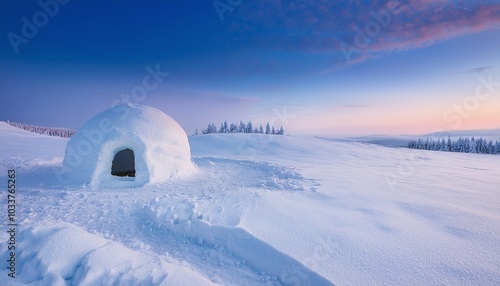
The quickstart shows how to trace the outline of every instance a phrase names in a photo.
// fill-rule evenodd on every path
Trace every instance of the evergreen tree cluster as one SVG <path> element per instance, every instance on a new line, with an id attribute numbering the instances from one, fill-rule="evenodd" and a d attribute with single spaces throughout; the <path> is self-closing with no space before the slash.
<path id="1" fill-rule="evenodd" d="M 411 140 L 407 146 L 408 148 L 428 150 L 454 152 L 471 153 L 494 154 L 500 154 L 500 141 L 493 142 L 493 141 L 482 138 L 475 139 L 474 137 L 470 138 L 465 137 L 465 138 L 460 137 L 460 138 L 456 140 L 451 140 L 449 136 L 447 140 L 443 139 L 425 139 Z"/>
<path id="2" fill-rule="evenodd" d="M 41 134 L 52 136 L 67 138 L 69 138 L 73 136 L 75 132 L 74 130 L 64 128 L 42 127 L 38 126 L 19 123 L 7 121 L 8 124 L 15 127 L 28 131 L 36 133 Z"/>
<path id="3" fill-rule="evenodd" d="M 202 130 L 201 134 L 222 133 L 256 133 L 265 134 L 284 135 L 285 132 L 283 126 L 278 129 L 268 123 L 267 123 L 265 127 L 261 125 L 257 126 L 259 127 L 253 125 L 251 121 L 245 123 L 241 120 L 239 124 L 233 123 L 229 124 L 225 121 L 221 123 L 218 129 L 214 123 L 208 124 L 207 128 Z M 198 131 L 196 128 L 195 135 L 198 135 Z"/>

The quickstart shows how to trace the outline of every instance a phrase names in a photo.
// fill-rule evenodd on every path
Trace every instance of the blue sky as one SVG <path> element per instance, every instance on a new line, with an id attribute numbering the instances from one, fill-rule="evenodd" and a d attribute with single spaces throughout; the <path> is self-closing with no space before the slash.
<path id="1" fill-rule="evenodd" d="M 77 128 L 94 115 L 120 101 L 128 101 L 154 106 L 173 117 L 190 133 L 210 122 L 251 120 L 255 123 L 274 122 L 293 134 L 331 135 L 336 134 L 397 134 L 426 133 L 441 129 L 475 129 L 500 128 L 500 10 L 500 1 L 304 1 L 251 1 L 247 0 L 173 1 L 96 1 L 68 0 L 15 1 L 0 1 L 0 119 L 47 126 Z M 134 98 L 127 95 L 140 90 L 151 69 L 167 75 L 152 88 Z"/>

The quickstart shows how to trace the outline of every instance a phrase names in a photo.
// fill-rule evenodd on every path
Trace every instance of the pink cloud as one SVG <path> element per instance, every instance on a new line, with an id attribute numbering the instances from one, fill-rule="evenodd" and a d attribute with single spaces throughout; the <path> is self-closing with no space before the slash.
<path id="1" fill-rule="evenodd" d="M 394 1 L 372 1 L 368 3 L 361 1 L 327 1 L 290 0 L 284 1 L 247 2 L 232 14 L 235 24 L 231 27 L 239 32 L 243 30 L 251 33 L 254 43 L 260 39 L 267 47 L 278 49 L 295 50 L 312 53 L 316 52 L 327 53 L 341 53 L 341 43 L 346 43 L 354 47 L 357 29 L 364 30 L 366 26 L 375 21 L 373 14 L 384 13 L 389 7 L 398 6 L 391 15 L 388 25 L 380 27 L 380 33 L 370 38 L 370 43 L 361 49 L 363 54 L 354 62 L 363 61 L 380 53 L 413 49 L 432 45 L 439 42 L 469 34 L 500 28 L 500 2 L 491 0 L 476 1 L 420 0 Z"/>
<path id="2" fill-rule="evenodd" d="M 460 11 L 446 11 L 445 17 L 424 9 L 421 13 L 426 13 L 425 18 L 426 22 L 413 22 L 391 28 L 388 29 L 383 37 L 380 37 L 372 47 L 372 51 L 388 51 L 409 49 L 428 46 L 435 43 L 464 35 L 483 31 L 500 27 L 500 5 L 479 6 L 475 11 L 466 14 Z"/>

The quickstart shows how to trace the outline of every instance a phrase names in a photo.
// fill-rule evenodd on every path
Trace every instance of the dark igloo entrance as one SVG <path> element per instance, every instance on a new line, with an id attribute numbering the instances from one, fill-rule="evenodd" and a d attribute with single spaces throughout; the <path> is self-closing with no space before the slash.
<path id="1" fill-rule="evenodd" d="M 116 153 L 116 154 L 112 162 L 111 174 L 115 176 L 126 177 L 135 177 L 135 161 L 134 152 L 130 149 L 127 148 Z"/>

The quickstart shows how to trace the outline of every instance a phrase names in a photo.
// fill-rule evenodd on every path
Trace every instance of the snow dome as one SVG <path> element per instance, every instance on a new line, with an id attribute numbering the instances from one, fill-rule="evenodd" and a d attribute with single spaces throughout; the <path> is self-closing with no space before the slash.
<path id="1" fill-rule="evenodd" d="M 64 162 L 59 176 L 63 181 L 74 183 L 88 183 L 92 186 L 113 187 L 132 187 L 141 186 L 147 183 L 155 183 L 188 174 L 196 169 L 191 160 L 190 148 L 186 133 L 178 123 L 160 110 L 151 107 L 132 104 L 127 104 L 114 107 L 104 111 L 89 120 L 81 129 L 76 132 L 66 146 Z"/>

